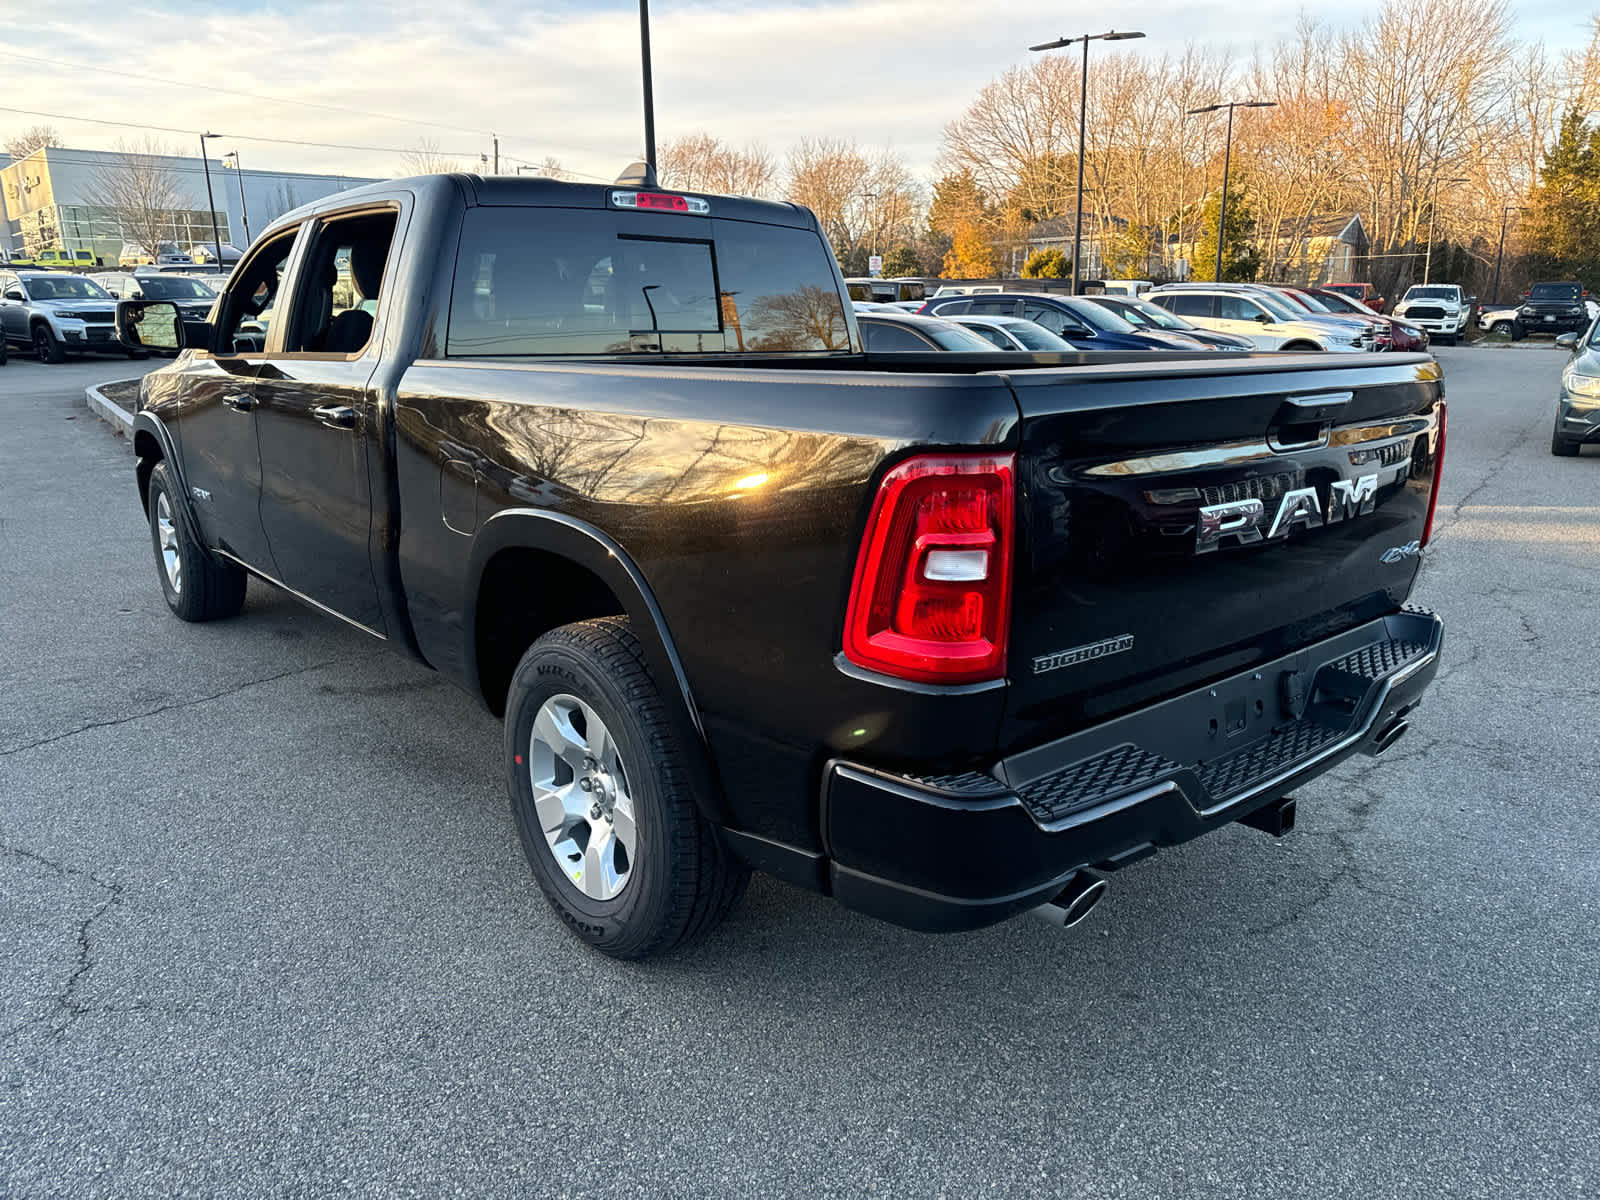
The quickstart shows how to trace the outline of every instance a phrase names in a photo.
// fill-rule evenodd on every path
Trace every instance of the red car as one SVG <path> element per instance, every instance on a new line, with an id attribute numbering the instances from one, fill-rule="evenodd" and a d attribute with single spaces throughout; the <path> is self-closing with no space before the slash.
<path id="1" fill-rule="evenodd" d="M 1334 291 L 1358 301 L 1374 312 L 1382 314 L 1385 306 L 1385 298 L 1379 295 L 1371 283 L 1338 283 L 1324 285 L 1322 290 Z"/>

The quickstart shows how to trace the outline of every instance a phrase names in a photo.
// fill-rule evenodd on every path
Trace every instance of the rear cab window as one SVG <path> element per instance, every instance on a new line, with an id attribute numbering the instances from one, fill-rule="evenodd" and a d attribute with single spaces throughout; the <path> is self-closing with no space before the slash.
<path id="1" fill-rule="evenodd" d="M 529 207 L 473 207 L 466 212 L 455 271 L 446 341 L 446 357 L 471 357 L 685 353 L 842 353 L 850 351 L 849 327 L 832 267 L 831 253 L 812 230 L 723 219 L 671 221 L 612 210 Z"/>

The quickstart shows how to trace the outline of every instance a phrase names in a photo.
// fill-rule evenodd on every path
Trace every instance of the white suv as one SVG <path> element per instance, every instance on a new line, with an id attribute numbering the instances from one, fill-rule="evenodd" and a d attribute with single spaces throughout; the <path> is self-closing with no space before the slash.
<path id="1" fill-rule="evenodd" d="M 1287 301 L 1263 291 L 1183 285 L 1155 289 L 1144 297 L 1200 327 L 1245 337 L 1259 350 L 1312 351 L 1362 351 L 1370 348 L 1370 335 L 1364 338 L 1360 325 L 1303 319 Z"/>
<path id="2" fill-rule="evenodd" d="M 1453 345 L 1466 332 L 1471 318 L 1471 305 L 1462 288 L 1454 284 L 1426 285 L 1411 286 L 1391 315 L 1429 331 L 1435 340 L 1448 339 Z"/>

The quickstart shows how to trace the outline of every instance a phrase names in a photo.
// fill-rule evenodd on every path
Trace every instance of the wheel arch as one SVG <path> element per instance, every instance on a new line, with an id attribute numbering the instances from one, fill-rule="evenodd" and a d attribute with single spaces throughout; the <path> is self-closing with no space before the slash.
<path id="1" fill-rule="evenodd" d="M 640 641 L 686 745 L 697 747 L 702 786 L 695 789 L 708 818 L 724 824 L 726 808 L 710 747 L 688 677 L 663 614 L 640 568 L 616 541 L 594 526 L 565 514 L 535 509 L 507 509 L 495 514 L 476 532 L 469 560 L 462 608 L 464 681 L 468 690 L 496 715 L 503 715 L 511 674 L 531 643 L 550 629 L 573 621 L 608 615 L 625 615 Z M 560 594 L 553 603 L 529 605 L 522 601 L 537 578 L 550 584 L 549 572 L 556 573 L 550 592 Z M 504 634 L 493 626 L 509 613 L 512 623 Z"/>

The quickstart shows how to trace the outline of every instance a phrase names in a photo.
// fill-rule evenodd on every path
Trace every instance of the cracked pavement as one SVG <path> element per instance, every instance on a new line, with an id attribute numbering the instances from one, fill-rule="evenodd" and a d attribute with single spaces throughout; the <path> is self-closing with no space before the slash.
<path id="1" fill-rule="evenodd" d="M 1118 873 L 1093 917 L 1067 934 L 1030 920 L 944 939 L 906 933 L 760 878 L 724 930 L 676 961 L 644 967 L 612 963 L 579 948 L 552 920 L 525 869 L 499 779 L 499 726 L 462 694 L 347 628 L 253 584 L 241 620 L 187 627 L 164 611 L 124 444 L 82 407 L 83 383 L 127 376 L 125 363 L 0 367 L 1 447 L 0 704 L 0 1197 L 522 1196 L 1571 1197 L 1600 1193 L 1600 814 L 1600 734 L 1591 663 L 1600 562 L 1600 451 L 1560 460 L 1547 453 L 1559 352 L 1442 348 L 1452 417 L 1439 531 L 1415 598 L 1447 618 L 1446 658 L 1408 737 L 1381 759 L 1356 758 L 1299 794 L 1298 829 L 1282 841 L 1236 826 Z"/>

